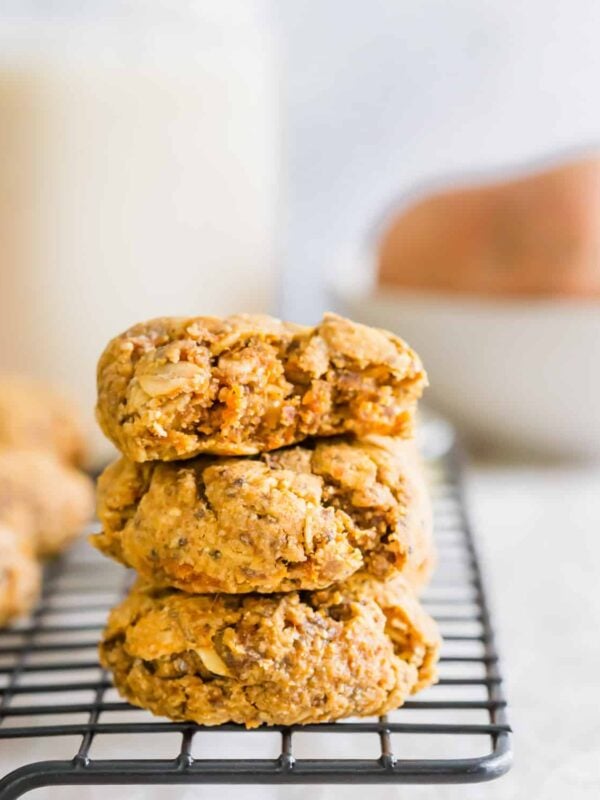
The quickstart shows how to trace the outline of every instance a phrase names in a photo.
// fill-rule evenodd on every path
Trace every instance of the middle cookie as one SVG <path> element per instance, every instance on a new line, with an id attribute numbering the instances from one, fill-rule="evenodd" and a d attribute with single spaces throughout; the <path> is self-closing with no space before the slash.
<path id="1" fill-rule="evenodd" d="M 413 441 L 371 436 L 363 440 L 329 439 L 244 458 L 223 458 L 203 456 L 181 462 L 148 462 L 140 464 L 121 458 L 106 469 L 98 483 L 98 514 L 104 530 L 90 540 L 99 550 L 133 568 L 156 586 L 171 586 L 190 593 L 223 593 L 272 592 L 320 589 L 343 580 L 362 567 L 380 580 L 401 571 L 417 589 L 426 581 L 433 559 L 431 539 L 431 514 L 418 453 Z"/>

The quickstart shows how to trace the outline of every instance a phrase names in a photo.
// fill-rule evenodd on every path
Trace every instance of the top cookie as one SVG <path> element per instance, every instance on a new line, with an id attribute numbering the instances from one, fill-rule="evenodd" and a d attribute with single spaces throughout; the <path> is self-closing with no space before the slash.
<path id="1" fill-rule="evenodd" d="M 225 318 L 160 318 L 136 325 L 110 342 L 99 360 L 97 418 L 106 436 L 133 461 L 186 459 L 202 453 L 225 455 L 256 454 L 298 442 L 310 436 L 328 436 L 348 432 L 361 436 L 372 434 L 411 436 L 414 407 L 427 381 L 419 357 L 400 339 L 389 332 L 360 325 L 333 314 L 326 314 L 321 323 L 313 328 L 286 323 L 265 315 L 238 315 Z"/>

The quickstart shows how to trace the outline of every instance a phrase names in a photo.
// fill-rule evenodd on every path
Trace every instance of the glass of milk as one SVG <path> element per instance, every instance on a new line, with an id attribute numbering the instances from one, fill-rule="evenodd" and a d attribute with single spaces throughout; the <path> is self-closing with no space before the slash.
<path id="1" fill-rule="evenodd" d="M 47 3 L 0 2 L 0 370 L 34 375 L 70 390 L 85 410 L 92 435 L 96 360 L 108 339 L 137 321 L 159 315 L 224 314 L 238 310 L 270 311 L 274 295 L 274 226 L 278 170 L 277 66 L 268 3 L 255 0 L 203 0 L 173 3 L 166 0 L 63 0 Z M 104 455 L 100 438 L 96 437 L 96 459 Z"/>

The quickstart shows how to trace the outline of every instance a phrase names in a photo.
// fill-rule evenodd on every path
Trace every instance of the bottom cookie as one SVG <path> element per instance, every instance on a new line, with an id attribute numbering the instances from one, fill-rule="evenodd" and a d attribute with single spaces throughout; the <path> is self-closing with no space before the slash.
<path id="1" fill-rule="evenodd" d="M 383 583 L 360 573 L 327 590 L 269 595 L 191 595 L 170 589 L 156 589 L 138 582 L 124 601 L 112 611 L 100 645 L 101 664 L 112 672 L 117 689 L 131 703 L 175 720 L 190 720 L 206 726 L 233 721 L 253 728 L 262 724 L 288 725 L 332 721 L 343 717 L 379 715 L 401 705 L 409 695 L 435 681 L 440 638 L 434 621 L 424 612 L 405 580 L 399 576 Z"/>

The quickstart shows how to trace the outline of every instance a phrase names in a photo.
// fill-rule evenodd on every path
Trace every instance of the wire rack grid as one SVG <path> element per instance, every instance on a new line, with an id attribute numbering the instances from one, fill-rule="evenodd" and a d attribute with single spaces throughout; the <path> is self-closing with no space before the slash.
<path id="1" fill-rule="evenodd" d="M 42 598 L 28 621 L 0 632 L 0 776 L 0 800 L 9 800 L 41 786 L 56 785 L 250 783 L 463 783 L 492 780 L 510 769 L 511 741 L 497 651 L 474 541 L 465 513 L 459 458 L 455 449 L 429 462 L 435 513 L 435 532 L 439 558 L 438 572 L 422 600 L 439 624 L 444 637 L 439 682 L 385 717 L 347 720 L 332 724 L 260 728 L 249 732 L 232 723 L 211 729 L 157 718 L 122 701 L 97 663 L 96 644 L 110 607 L 120 600 L 124 590 L 123 569 L 100 557 L 83 541 L 48 568 Z"/>

